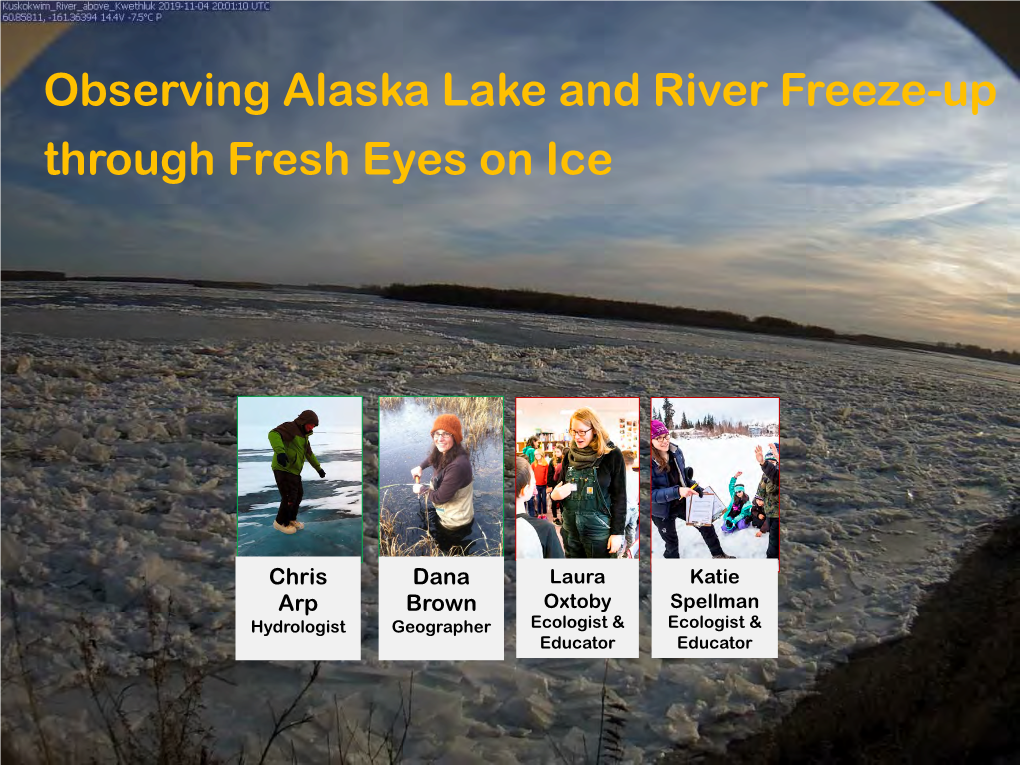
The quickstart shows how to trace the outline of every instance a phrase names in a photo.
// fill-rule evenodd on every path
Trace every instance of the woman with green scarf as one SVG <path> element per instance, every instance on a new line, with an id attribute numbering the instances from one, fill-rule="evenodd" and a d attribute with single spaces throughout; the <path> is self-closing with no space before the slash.
<path id="1" fill-rule="evenodd" d="M 562 534 L 566 558 L 613 558 L 624 542 L 627 508 L 625 463 L 621 450 L 613 444 L 606 429 L 597 414 L 589 408 L 583 407 L 574 412 L 570 420 L 571 441 L 565 458 L 563 480 L 552 490 L 552 500 L 562 501 Z"/>

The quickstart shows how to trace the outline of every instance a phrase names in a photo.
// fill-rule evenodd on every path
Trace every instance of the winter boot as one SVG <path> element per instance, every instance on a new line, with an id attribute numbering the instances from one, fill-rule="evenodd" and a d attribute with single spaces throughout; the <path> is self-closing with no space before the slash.
<path id="1" fill-rule="evenodd" d="M 294 525 L 289 525 L 285 526 L 274 520 L 273 524 L 274 528 L 283 533 L 288 534 L 292 534 L 296 533 L 297 529 Z"/>
<path id="2" fill-rule="evenodd" d="M 297 520 L 293 520 L 290 525 L 297 528 L 299 530 L 306 528 L 304 523 Z"/>
<path id="3" fill-rule="evenodd" d="M 735 556 L 730 555 L 723 553 L 722 554 L 714 555 L 713 556 L 714 559 L 735 559 Z"/>

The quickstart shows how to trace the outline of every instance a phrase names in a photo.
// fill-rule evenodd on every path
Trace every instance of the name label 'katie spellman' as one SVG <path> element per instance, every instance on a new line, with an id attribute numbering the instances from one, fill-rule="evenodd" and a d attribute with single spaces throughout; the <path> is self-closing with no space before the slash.
<path id="1" fill-rule="evenodd" d="M 716 568 L 709 564 L 684 561 L 656 559 L 652 567 L 653 581 L 652 655 L 656 658 L 696 657 L 701 658 L 776 658 L 778 650 L 778 568 L 775 560 L 761 559 L 730 560 L 725 568 Z"/>

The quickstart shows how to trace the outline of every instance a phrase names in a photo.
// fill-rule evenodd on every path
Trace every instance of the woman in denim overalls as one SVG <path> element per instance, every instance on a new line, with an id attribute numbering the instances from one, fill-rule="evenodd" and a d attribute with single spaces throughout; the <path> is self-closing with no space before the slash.
<path id="1" fill-rule="evenodd" d="M 621 450 L 613 444 L 607 431 L 594 410 L 584 407 L 574 412 L 570 420 L 571 443 L 565 457 L 563 479 L 551 493 L 552 500 L 562 500 L 562 533 L 566 558 L 603 558 L 614 557 L 624 541 L 627 507 L 625 464 Z"/>

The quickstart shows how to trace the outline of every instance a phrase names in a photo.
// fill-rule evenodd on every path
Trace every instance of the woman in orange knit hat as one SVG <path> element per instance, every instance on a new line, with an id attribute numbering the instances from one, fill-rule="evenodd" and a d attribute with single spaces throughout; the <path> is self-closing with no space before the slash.
<path id="1" fill-rule="evenodd" d="M 429 454 L 422 463 L 411 470 L 412 478 L 420 479 L 424 470 L 431 467 L 434 475 L 427 485 L 418 483 L 414 487 L 414 492 L 424 496 L 433 503 L 441 529 L 452 533 L 455 538 L 464 536 L 463 532 L 468 531 L 474 519 L 473 498 L 473 473 L 468 452 L 462 445 L 463 433 L 460 419 L 454 414 L 442 414 L 436 418 L 431 431 L 433 445 Z"/>

